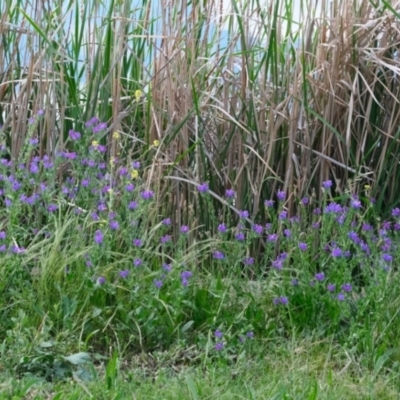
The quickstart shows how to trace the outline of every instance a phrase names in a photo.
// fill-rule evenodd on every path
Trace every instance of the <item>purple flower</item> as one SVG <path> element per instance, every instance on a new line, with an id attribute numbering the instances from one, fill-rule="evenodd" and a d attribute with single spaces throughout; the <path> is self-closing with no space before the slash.
<path id="1" fill-rule="evenodd" d="M 135 188 L 135 185 L 131 183 L 129 183 L 125 186 L 125 190 L 128 192 L 132 192 Z"/>
<path id="2" fill-rule="evenodd" d="M 37 174 L 39 172 L 39 168 L 37 164 L 33 162 L 30 165 L 30 172 L 34 174 Z"/>
<path id="3" fill-rule="evenodd" d="M 245 240 L 245 236 L 243 232 L 237 232 L 239 233 L 235 234 L 235 239 L 239 241 L 243 241 Z"/>
<path id="4" fill-rule="evenodd" d="M 138 267 L 142 265 L 143 263 L 143 261 L 139 258 L 135 258 L 133 262 L 134 266 Z"/>
<path id="5" fill-rule="evenodd" d="M 221 260 L 225 258 L 224 252 L 223 254 L 221 251 L 215 251 L 213 254 L 213 258 L 216 259 Z"/>
<path id="6" fill-rule="evenodd" d="M 325 211 L 328 213 L 333 213 L 337 214 L 342 212 L 343 210 L 343 208 L 338 204 L 334 202 L 332 202 L 326 207 Z"/>
<path id="7" fill-rule="evenodd" d="M 137 247 L 141 247 L 143 243 L 141 239 L 134 239 L 133 241 L 133 245 Z"/>
<path id="8" fill-rule="evenodd" d="M 341 257 L 343 254 L 341 249 L 337 247 L 336 247 L 334 248 L 333 249 L 331 255 L 336 258 L 337 257 Z"/>
<path id="9" fill-rule="evenodd" d="M 130 272 L 129 270 L 123 270 L 119 272 L 119 276 L 124 279 L 126 279 L 128 276 Z"/>
<path id="10" fill-rule="evenodd" d="M 362 228 L 363 231 L 372 231 L 373 229 L 373 228 L 370 224 L 366 223 L 363 223 Z"/>
<path id="11" fill-rule="evenodd" d="M 320 223 L 318 222 L 316 222 L 311 225 L 313 229 L 319 229 L 320 227 Z"/>
<path id="12" fill-rule="evenodd" d="M 395 217 L 400 217 L 400 208 L 394 208 L 392 211 L 392 216 Z"/>
<path id="13" fill-rule="evenodd" d="M 138 204 L 136 201 L 131 201 L 128 206 L 128 209 L 131 210 L 135 210 L 137 208 Z"/>
<path id="14" fill-rule="evenodd" d="M 382 253 L 382 258 L 385 262 L 389 263 L 392 262 L 393 258 L 390 254 L 386 253 L 384 253 L 383 255 Z"/>
<path id="15" fill-rule="evenodd" d="M 171 225 L 171 219 L 169 218 L 167 218 L 163 220 L 162 223 L 162 224 L 167 226 Z"/>
<path id="16" fill-rule="evenodd" d="M 141 193 L 141 197 L 145 200 L 149 200 L 154 198 L 154 192 L 150 190 L 146 190 Z"/>
<path id="17" fill-rule="evenodd" d="M 306 251 L 308 247 L 306 243 L 300 242 L 298 246 L 301 251 Z"/>
<path id="18" fill-rule="evenodd" d="M 245 259 L 244 257 L 243 263 L 246 265 L 253 265 L 255 261 L 253 257 L 246 257 Z"/>
<path id="19" fill-rule="evenodd" d="M 280 190 L 278 190 L 277 195 L 278 200 L 280 201 L 284 201 L 286 196 L 285 192 Z"/>
<path id="20" fill-rule="evenodd" d="M 246 337 L 250 339 L 254 338 L 254 333 L 251 331 L 250 331 L 246 333 Z"/>
<path id="21" fill-rule="evenodd" d="M 227 189 L 225 193 L 225 196 L 228 198 L 233 198 L 235 195 L 235 191 L 231 189 Z"/>
<path id="22" fill-rule="evenodd" d="M 318 207 L 314 209 L 313 212 L 314 215 L 320 215 L 321 213 L 321 209 Z"/>
<path id="23" fill-rule="evenodd" d="M 225 224 L 220 224 L 218 227 L 218 231 L 221 233 L 225 233 L 227 230 L 227 228 Z"/>
<path id="24" fill-rule="evenodd" d="M 298 286 L 299 283 L 297 279 L 293 279 L 292 278 L 291 283 L 293 286 Z"/>
<path id="25" fill-rule="evenodd" d="M 340 301 L 344 301 L 345 299 L 345 295 L 341 292 L 337 295 L 337 299 Z"/>
<path id="26" fill-rule="evenodd" d="M 224 346 L 223 342 L 220 342 L 216 343 L 214 347 L 216 351 L 221 351 L 224 347 Z"/>
<path id="27" fill-rule="evenodd" d="M 97 244 L 101 244 L 103 241 L 104 237 L 103 233 L 99 230 L 98 230 L 95 232 L 94 239 Z"/>
<path id="28" fill-rule="evenodd" d="M 171 241 L 171 236 L 169 235 L 164 235 L 166 236 L 162 236 L 160 239 L 160 242 L 163 244 Z"/>
<path id="29" fill-rule="evenodd" d="M 50 204 L 47 209 L 48 209 L 48 210 L 50 213 L 55 212 L 58 208 L 59 207 L 55 204 Z"/>
<path id="30" fill-rule="evenodd" d="M 306 206 L 307 205 L 309 204 L 309 199 L 306 197 L 304 197 L 301 201 L 302 204 Z"/>
<path id="31" fill-rule="evenodd" d="M 180 230 L 182 234 L 187 234 L 190 230 L 190 228 L 188 226 L 184 225 L 182 225 Z"/>
<path id="32" fill-rule="evenodd" d="M 102 285 L 104 284 L 106 280 L 105 277 L 101 276 L 97 278 L 97 283 L 98 285 Z"/>
<path id="33" fill-rule="evenodd" d="M 91 216 L 94 221 L 98 221 L 99 219 L 99 217 L 97 213 L 96 212 L 92 212 L 91 215 Z"/>
<path id="34" fill-rule="evenodd" d="M 248 218 L 249 216 L 249 212 L 245 210 L 241 210 L 243 211 L 239 211 L 239 214 L 240 218 Z"/>
<path id="35" fill-rule="evenodd" d="M 253 230 L 256 234 L 261 235 L 263 232 L 263 227 L 261 225 L 255 224 L 253 226 Z"/>
<path id="36" fill-rule="evenodd" d="M 276 306 L 277 305 L 281 304 L 284 305 L 288 304 L 288 298 L 284 296 L 280 296 L 282 297 L 275 298 L 274 297 L 273 302 Z"/>
<path id="37" fill-rule="evenodd" d="M 119 225 L 118 221 L 112 220 L 109 225 L 111 230 L 117 230 L 119 229 Z"/>
<path id="38" fill-rule="evenodd" d="M 351 207 L 355 209 L 360 209 L 362 204 L 361 205 L 361 201 L 358 199 L 352 199 L 351 202 Z"/>
<path id="39" fill-rule="evenodd" d="M 222 330 L 221 332 L 218 328 L 214 333 L 215 337 L 219 338 L 219 339 L 223 337 L 223 335 Z"/>
<path id="40" fill-rule="evenodd" d="M 4 231 L 0 231 L 0 240 L 2 240 L 6 239 L 6 232 Z"/>
<path id="41" fill-rule="evenodd" d="M 330 180 L 326 180 L 328 181 L 324 181 L 322 184 L 324 189 L 329 189 L 332 185 L 332 181 Z"/>
<path id="42" fill-rule="evenodd" d="M 154 281 L 153 279 L 153 282 L 157 289 L 160 289 L 162 287 L 163 283 L 163 282 L 164 281 L 160 280 L 155 279 Z"/>
<path id="43" fill-rule="evenodd" d="M 186 279 L 186 280 L 192 277 L 192 275 L 193 275 L 191 271 L 183 271 L 181 274 L 181 279 Z"/>
<path id="44" fill-rule="evenodd" d="M 359 238 L 356 232 L 352 231 L 351 230 L 348 234 L 348 236 L 353 242 L 358 243 L 360 239 Z"/>
<path id="45" fill-rule="evenodd" d="M 141 165 L 139 161 L 134 161 L 132 164 L 133 169 L 137 169 L 136 170 L 140 169 Z"/>
<path id="46" fill-rule="evenodd" d="M 272 262 L 272 266 L 276 269 L 278 270 L 282 270 L 283 266 L 283 260 L 278 257 L 277 259 Z"/>
<path id="47" fill-rule="evenodd" d="M 100 211 L 106 211 L 107 209 L 107 208 L 106 204 L 102 203 L 99 203 L 97 208 L 99 212 Z"/>
<path id="48" fill-rule="evenodd" d="M 265 200 L 264 203 L 265 206 L 269 208 L 273 207 L 274 203 L 274 201 L 272 200 Z"/>
<path id="49" fill-rule="evenodd" d="M 209 191 L 209 187 L 208 183 L 204 182 L 205 183 L 200 184 L 197 186 L 197 190 L 201 193 L 205 193 Z"/>
<path id="50" fill-rule="evenodd" d="M 342 285 L 341 288 L 344 292 L 351 292 L 352 290 L 352 285 L 350 283 L 346 283 Z"/>
<path id="51" fill-rule="evenodd" d="M 278 235 L 276 234 L 268 234 L 267 237 L 267 241 L 270 242 L 276 242 L 278 239 Z"/>
<path id="52" fill-rule="evenodd" d="M 287 218 L 287 211 L 284 210 L 280 212 L 279 215 L 279 219 L 283 220 Z"/>
<path id="53" fill-rule="evenodd" d="M 323 281 L 325 278 L 325 276 L 323 272 L 322 272 L 315 274 L 315 279 L 318 281 Z"/>
<path id="54" fill-rule="evenodd" d="M 329 283 L 327 286 L 327 290 L 331 292 L 335 291 L 336 289 L 336 285 L 332 284 Z"/>
<path id="55" fill-rule="evenodd" d="M 172 268 L 172 265 L 170 264 L 163 264 L 162 267 L 163 270 L 167 272 L 170 272 Z"/>
<path id="56" fill-rule="evenodd" d="M 70 138 L 75 141 L 80 139 L 81 137 L 81 133 L 79 132 L 75 132 L 74 130 L 70 130 L 69 133 Z"/>
<path id="57" fill-rule="evenodd" d="M 289 236 L 290 238 L 292 234 L 290 230 L 289 229 L 285 229 L 283 232 L 285 237 L 289 238 Z"/>

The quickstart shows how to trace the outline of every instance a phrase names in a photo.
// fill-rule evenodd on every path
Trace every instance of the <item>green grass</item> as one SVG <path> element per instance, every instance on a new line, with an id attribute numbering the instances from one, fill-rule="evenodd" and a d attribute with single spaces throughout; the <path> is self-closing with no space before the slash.
<path id="1" fill-rule="evenodd" d="M 327 344 L 301 341 L 288 344 L 265 345 L 257 344 L 252 358 L 248 358 L 245 354 L 229 361 L 217 359 L 202 366 L 188 366 L 184 356 L 181 360 L 171 361 L 171 354 L 139 355 L 118 361 L 115 370 L 106 369 L 104 365 L 95 366 L 96 376 L 93 381 L 81 381 L 77 378 L 61 383 L 47 383 L 35 378 L 23 378 L 21 381 L 2 373 L 0 387 L 1 399 L 96 399 L 100 400 L 119 399 L 224 399 L 228 400 L 243 399 L 287 400 L 292 399 L 306 400 L 377 399 L 398 399 L 399 388 L 399 371 L 382 368 L 371 372 L 357 363 L 348 352 L 340 348 L 331 347 Z"/>

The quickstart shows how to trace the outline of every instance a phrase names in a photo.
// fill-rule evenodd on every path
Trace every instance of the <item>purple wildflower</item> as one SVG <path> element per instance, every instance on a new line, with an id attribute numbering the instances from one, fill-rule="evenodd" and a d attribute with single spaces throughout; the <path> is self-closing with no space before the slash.
<path id="1" fill-rule="evenodd" d="M 239 211 L 239 214 L 240 218 L 248 218 L 249 216 L 249 212 L 246 210 L 241 210 L 243 211 Z"/>
<path id="2" fill-rule="evenodd" d="M 345 295 L 341 292 L 337 295 L 337 299 L 340 301 L 344 301 L 345 299 Z"/>
<path id="3" fill-rule="evenodd" d="M 306 243 L 300 242 L 298 246 L 301 251 L 306 251 L 308 247 Z"/>
<path id="4" fill-rule="evenodd" d="M 325 278 L 325 276 L 323 272 L 322 272 L 315 274 L 315 279 L 318 281 L 323 281 Z"/>
<path id="5" fill-rule="evenodd" d="M 383 255 L 382 253 L 382 258 L 385 262 L 389 263 L 392 262 L 393 258 L 390 254 L 386 253 L 384 253 Z"/>
<path id="6" fill-rule="evenodd" d="M 272 200 L 265 200 L 264 203 L 265 206 L 269 208 L 273 207 L 274 203 L 274 201 Z"/>
<path id="7" fill-rule="evenodd" d="M 235 191 L 231 189 L 227 189 L 225 193 L 225 196 L 228 198 L 233 198 L 235 195 Z"/>
<path id="8" fill-rule="evenodd" d="M 327 286 L 327 290 L 331 292 L 335 291 L 336 289 L 336 285 L 329 283 Z"/>
<path id="9" fill-rule="evenodd" d="M 141 247 L 143 243 L 141 239 L 134 239 L 133 241 L 133 245 L 137 247 Z"/>
<path id="10" fill-rule="evenodd" d="M 243 263 L 246 265 L 253 265 L 255 261 L 253 257 L 246 257 L 245 259 L 244 257 Z"/>
<path id="11" fill-rule="evenodd" d="M 284 210 L 280 212 L 279 215 L 279 219 L 283 220 L 287 218 L 287 211 Z"/>
<path id="12" fill-rule="evenodd" d="M 119 276 L 124 279 L 126 279 L 128 276 L 130 272 L 129 270 L 123 270 L 119 272 Z"/>
<path id="13" fill-rule="evenodd" d="M 128 206 L 128 209 L 131 210 L 135 210 L 137 208 L 138 204 L 136 201 L 131 201 Z"/>
<path id="14" fill-rule="evenodd" d="M 157 289 L 160 289 L 162 287 L 163 283 L 163 282 L 164 281 L 160 280 L 155 279 L 154 281 L 153 279 L 153 282 Z"/>
<path id="15" fill-rule="evenodd" d="M 322 184 L 324 189 L 329 189 L 332 185 L 332 181 L 330 180 L 326 180 L 328 181 L 324 181 Z"/>
<path id="16" fill-rule="evenodd" d="M 338 247 L 334 247 L 336 248 L 333 248 L 331 255 L 336 258 L 337 257 L 341 257 L 343 254 L 342 250 Z"/>
<path id="17" fill-rule="evenodd" d="M 167 272 L 170 272 L 172 268 L 172 265 L 170 264 L 163 264 L 162 267 L 163 270 Z"/>
<path id="18" fill-rule="evenodd" d="M 342 285 L 341 288 L 344 292 L 351 292 L 352 290 L 352 285 L 350 283 L 346 283 Z"/>
<path id="19" fill-rule="evenodd" d="M 209 187 L 208 183 L 204 182 L 203 183 L 198 185 L 197 188 L 197 190 L 201 193 L 205 193 L 209 191 Z"/>
<path id="20" fill-rule="evenodd" d="M 118 221 L 117 221 L 114 220 L 110 221 L 109 225 L 111 230 L 117 230 L 119 229 L 119 225 Z"/>
<path id="21" fill-rule="evenodd" d="M 103 285 L 105 282 L 106 281 L 105 277 L 101 276 L 99 278 L 98 276 L 97 283 L 99 285 Z"/>
<path id="22" fill-rule="evenodd" d="M 278 190 L 277 195 L 278 200 L 280 201 L 284 201 L 286 196 L 285 192 L 280 190 Z"/>
<path id="23" fill-rule="evenodd" d="M 141 197 L 145 200 L 149 200 L 154 198 L 154 192 L 150 190 L 146 190 L 141 193 Z"/>
<path id="24" fill-rule="evenodd" d="M 219 339 L 223 337 L 223 335 L 222 330 L 221 332 L 218 328 L 214 333 L 215 337 L 219 338 Z"/>
<path id="25" fill-rule="evenodd" d="M 0 231 L 0 240 L 2 240 L 6 239 L 6 232 L 4 231 Z"/>
<path id="26" fill-rule="evenodd" d="M 189 226 L 184 225 L 182 226 L 181 227 L 180 232 L 183 234 L 187 234 L 190 230 Z"/>
<path id="27" fill-rule="evenodd" d="M 220 342 L 216 343 L 214 347 L 216 351 L 221 351 L 224 347 L 224 346 L 223 342 Z"/>
<path id="28" fill-rule="evenodd" d="M 95 232 L 94 239 L 97 244 L 101 244 L 103 241 L 104 237 L 103 233 L 99 230 L 98 230 Z"/>
<path id="29" fill-rule="evenodd" d="M 283 232 L 285 237 L 289 238 L 289 236 L 290 238 L 292 234 L 290 230 L 289 229 L 285 229 Z"/>
<path id="30" fill-rule="evenodd" d="M 220 224 L 218 227 L 218 231 L 221 233 L 225 233 L 227 230 L 227 228 L 225 224 Z"/>
<path id="31" fill-rule="evenodd" d="M 215 251 L 213 254 L 213 258 L 216 259 L 221 260 L 225 258 L 224 252 L 223 254 L 221 251 Z"/>
<path id="32" fill-rule="evenodd" d="M 160 242 L 163 244 L 167 243 L 171 241 L 171 236 L 169 235 L 164 235 L 166 236 L 162 236 L 160 239 Z"/>
<path id="33" fill-rule="evenodd" d="M 243 241 L 245 240 L 245 236 L 243 232 L 237 232 L 239 233 L 235 234 L 235 239 L 239 241 Z"/>
<path id="34" fill-rule="evenodd" d="M 170 218 L 167 218 L 163 220 L 162 223 L 162 224 L 168 226 L 172 224 L 170 223 L 172 223 Z"/>
<path id="35" fill-rule="evenodd" d="M 253 225 L 253 230 L 256 234 L 261 235 L 263 233 L 263 229 L 262 225 L 256 224 Z"/>
<path id="36" fill-rule="evenodd" d="M 142 265 L 143 263 L 143 261 L 139 258 L 135 258 L 133 262 L 134 266 L 138 267 Z"/>
<path id="37" fill-rule="evenodd" d="M 305 206 L 309 204 L 309 199 L 306 197 L 304 197 L 301 201 L 301 203 Z"/>
<path id="38" fill-rule="evenodd" d="M 278 235 L 276 234 L 268 234 L 267 239 L 268 242 L 276 242 L 278 239 Z"/>

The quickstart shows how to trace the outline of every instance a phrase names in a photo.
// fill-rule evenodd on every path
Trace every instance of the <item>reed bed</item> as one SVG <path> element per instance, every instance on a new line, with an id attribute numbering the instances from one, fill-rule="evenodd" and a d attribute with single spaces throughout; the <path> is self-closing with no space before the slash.
<path id="1" fill-rule="evenodd" d="M 316 201 L 322 198 L 322 182 L 331 178 L 337 198 L 350 192 L 365 197 L 365 185 L 371 186 L 367 193 L 376 198 L 377 209 L 385 215 L 398 204 L 399 161 L 399 23 L 398 2 L 336 1 L 328 3 L 311 1 L 301 2 L 299 13 L 293 1 L 193 1 L 131 2 L 69 1 L 60 6 L 45 2 L 4 0 L 0 9 L 0 120 L 3 138 L 10 150 L 10 157 L 18 158 L 27 133 L 28 120 L 40 109 L 45 109 L 45 118 L 32 134 L 40 139 L 40 153 L 52 156 L 69 146 L 68 133 L 71 129 L 82 131 L 86 122 L 95 115 L 108 124 L 101 141 L 108 146 L 108 157 L 131 157 L 146 153 L 148 186 L 156 187 L 166 200 L 161 206 L 169 213 L 173 212 L 178 226 L 192 219 L 207 227 L 212 223 L 209 213 L 193 192 L 193 186 L 207 180 L 214 195 L 216 213 L 221 207 L 220 197 L 226 188 L 233 188 L 237 194 L 235 210 L 246 209 L 256 218 L 264 219 L 262 203 L 280 188 L 288 193 L 287 208 L 292 216 L 299 198 L 311 194 Z M 120 133 L 124 141 L 117 143 L 113 138 L 114 131 Z M 156 152 L 150 150 L 155 139 L 161 143 Z"/>

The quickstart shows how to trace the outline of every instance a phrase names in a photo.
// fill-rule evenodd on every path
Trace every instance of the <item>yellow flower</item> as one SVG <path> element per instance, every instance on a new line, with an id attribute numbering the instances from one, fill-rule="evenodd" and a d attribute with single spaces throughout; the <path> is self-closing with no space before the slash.
<path id="1" fill-rule="evenodd" d="M 134 179 L 138 178 L 138 174 L 139 176 L 137 169 L 136 171 L 135 169 L 131 171 L 131 178 Z"/>
<path id="2" fill-rule="evenodd" d="M 365 190 L 369 190 L 371 188 L 370 185 L 366 185 L 364 186 Z"/>
<path id="3" fill-rule="evenodd" d="M 92 146 L 96 149 L 98 147 L 99 143 L 98 142 L 94 140 L 93 142 L 92 140 Z"/>
<path id="4" fill-rule="evenodd" d="M 136 90 L 134 94 L 137 102 L 139 102 L 139 101 L 143 94 L 142 91 L 138 90 Z"/>
<path id="5" fill-rule="evenodd" d="M 159 140 L 154 140 L 153 142 L 153 146 L 156 147 L 158 147 L 160 143 Z"/>
<path id="6" fill-rule="evenodd" d="M 115 165 L 115 157 L 111 157 L 110 160 L 110 165 L 113 166 Z"/>
<path id="7" fill-rule="evenodd" d="M 113 134 L 113 138 L 115 139 L 119 139 L 120 138 L 120 134 L 118 132 L 114 132 Z"/>

